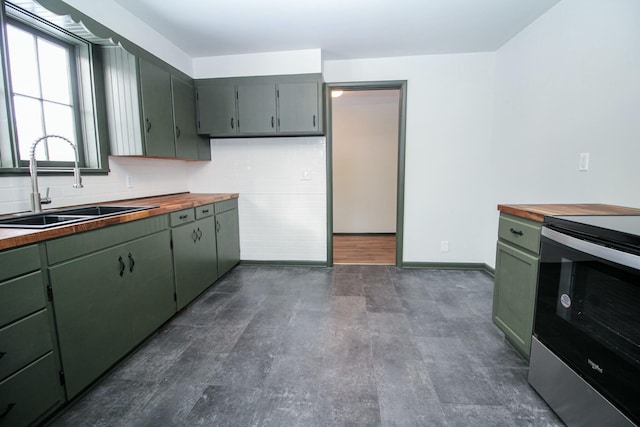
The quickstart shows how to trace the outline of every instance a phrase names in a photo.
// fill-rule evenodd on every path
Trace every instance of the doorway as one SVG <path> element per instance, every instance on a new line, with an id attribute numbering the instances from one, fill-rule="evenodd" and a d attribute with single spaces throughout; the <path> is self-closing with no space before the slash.
<path id="1" fill-rule="evenodd" d="M 402 238 L 404 187 L 404 147 L 406 96 L 406 82 L 375 82 L 352 84 L 327 84 L 327 115 L 327 172 L 328 265 L 339 264 L 377 264 L 402 266 Z"/>

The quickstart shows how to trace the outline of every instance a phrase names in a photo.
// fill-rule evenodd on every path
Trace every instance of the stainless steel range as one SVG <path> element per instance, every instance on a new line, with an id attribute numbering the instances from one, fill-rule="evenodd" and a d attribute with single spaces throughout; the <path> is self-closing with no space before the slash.
<path id="1" fill-rule="evenodd" d="M 640 216 L 558 216 L 546 218 L 542 230 L 541 251 L 534 330 L 530 363 L 529 382 L 569 426 L 632 426 L 640 423 Z"/>

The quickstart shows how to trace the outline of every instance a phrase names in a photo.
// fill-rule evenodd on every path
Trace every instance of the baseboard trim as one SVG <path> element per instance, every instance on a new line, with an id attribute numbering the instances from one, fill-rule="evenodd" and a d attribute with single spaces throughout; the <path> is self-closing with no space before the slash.
<path id="1" fill-rule="evenodd" d="M 487 264 L 483 263 L 448 263 L 426 262 L 403 262 L 400 268 L 431 269 L 463 270 L 479 270 L 483 271 L 492 276 L 494 276 L 495 270 Z"/>
<path id="2" fill-rule="evenodd" d="M 270 260 L 266 261 L 262 260 L 241 260 L 239 265 L 258 266 L 281 266 L 294 267 L 327 267 L 327 261 L 315 261 L 293 260 Z"/>
<path id="3" fill-rule="evenodd" d="M 436 269 L 459 270 L 478 270 L 483 271 L 491 276 L 495 276 L 495 269 L 484 263 L 445 263 L 423 262 L 404 262 L 399 268 L 418 269 Z M 241 260 L 239 265 L 256 266 L 279 266 L 283 267 L 287 266 L 294 267 L 327 267 L 327 261 L 284 260 Z"/>

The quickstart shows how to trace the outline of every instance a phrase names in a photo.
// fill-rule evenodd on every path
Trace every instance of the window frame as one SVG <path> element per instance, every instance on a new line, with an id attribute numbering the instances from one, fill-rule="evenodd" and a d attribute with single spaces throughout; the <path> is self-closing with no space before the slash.
<path id="1" fill-rule="evenodd" d="M 72 88 L 72 98 L 80 166 L 83 173 L 107 174 L 109 172 L 108 157 L 109 143 L 104 104 L 105 98 L 101 53 L 99 47 L 88 41 L 11 3 L 0 0 L 1 5 L 0 16 L 0 41 L 2 49 L 2 80 L 0 89 L 4 99 L 0 100 L 0 108 L 6 110 L 8 129 L 7 141 L 0 141 L 0 175 L 23 175 L 29 173 L 28 160 L 20 160 L 17 136 L 16 120 L 13 103 L 14 95 L 11 83 L 6 25 L 13 25 L 61 46 L 68 47 L 70 55 L 70 84 Z M 68 168 L 74 165 L 73 161 L 38 161 L 38 170 L 47 174 L 67 174 Z"/>
<path id="2" fill-rule="evenodd" d="M 39 28 L 33 26 L 8 15 L 4 26 L 11 25 L 22 30 L 27 32 L 36 37 L 40 37 L 54 44 L 63 48 L 68 52 L 69 58 L 68 64 L 69 68 L 69 81 L 71 92 L 71 105 L 73 112 L 76 143 L 78 151 L 79 165 L 82 168 L 86 167 L 84 154 L 85 140 L 82 130 L 81 122 L 82 118 L 80 113 L 81 105 L 79 94 L 79 82 L 77 74 L 77 54 L 76 49 L 77 45 L 52 35 L 48 32 L 43 31 Z M 74 161 L 62 161 L 38 160 L 38 166 L 43 168 L 50 167 L 74 167 Z M 18 138 L 16 131 L 14 142 L 15 160 L 19 167 L 29 167 L 29 160 L 21 160 L 21 154 Z M 16 94 L 11 86 L 8 96 L 11 98 L 11 108 L 15 111 L 15 107 L 14 101 Z M 43 105 L 45 101 L 42 95 L 38 98 L 27 95 L 19 94 L 18 95 L 38 100 Z M 15 112 L 12 116 L 13 124 L 14 128 L 17 129 L 16 118 Z M 11 79 L 11 71 L 10 68 L 7 72 L 10 81 Z M 44 118 L 44 111 L 42 111 L 42 118 Z M 47 146 L 48 140 L 43 142 Z M 9 48 L 6 53 L 9 55 Z"/>

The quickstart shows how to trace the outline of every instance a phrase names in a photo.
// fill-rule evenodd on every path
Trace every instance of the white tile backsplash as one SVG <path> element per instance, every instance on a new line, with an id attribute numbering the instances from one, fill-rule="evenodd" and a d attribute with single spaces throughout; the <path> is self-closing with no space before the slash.
<path id="1" fill-rule="evenodd" d="M 187 162 L 178 160 L 168 160 L 143 158 L 109 157 L 110 171 L 108 175 L 83 175 L 83 188 L 77 189 L 72 187 L 73 181 L 71 174 L 60 176 L 49 176 L 41 174 L 38 179 L 40 193 L 44 196 L 47 187 L 50 187 L 50 196 L 53 202 L 44 208 L 54 208 L 80 204 L 97 203 L 172 193 L 176 193 L 188 191 L 187 178 Z M 31 187 L 29 175 L 17 177 L 0 177 L 0 214 L 5 214 L 29 211 Z M 126 188 L 126 175 L 133 176 L 134 188 Z"/>
<path id="2" fill-rule="evenodd" d="M 324 137 L 290 137 L 279 138 L 212 139 L 212 162 L 195 164 L 189 168 L 189 188 L 191 192 L 240 192 L 239 202 L 241 259 L 248 260 L 326 261 L 326 146 Z M 309 172 L 311 180 L 302 180 L 304 170 Z"/>

